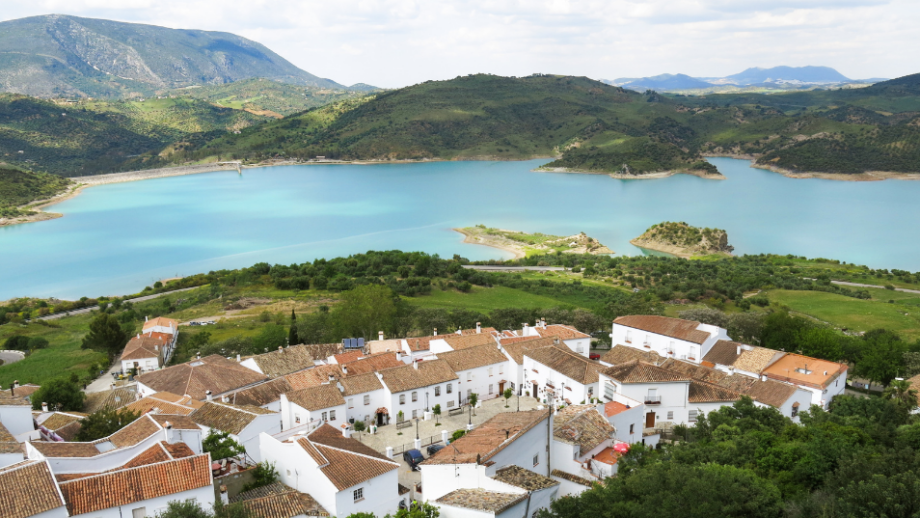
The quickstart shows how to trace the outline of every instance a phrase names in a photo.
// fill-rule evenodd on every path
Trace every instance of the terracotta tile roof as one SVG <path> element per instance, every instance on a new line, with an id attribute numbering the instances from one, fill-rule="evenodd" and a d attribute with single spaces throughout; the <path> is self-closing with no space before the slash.
<path id="1" fill-rule="evenodd" d="M 685 375 L 693 379 L 713 383 L 717 383 L 728 375 L 721 371 L 670 358 L 660 364 L 660 367 L 674 371 Z"/>
<path id="2" fill-rule="evenodd" d="M 604 412 L 606 417 L 611 417 L 631 408 L 624 404 L 614 401 L 609 402 L 605 403 Z"/>
<path id="3" fill-rule="evenodd" d="M 383 387 L 375 372 L 369 372 L 364 374 L 350 375 L 340 381 L 344 389 L 344 396 L 350 396 L 382 389 Z"/>
<path id="4" fill-rule="evenodd" d="M 10 390 L 12 390 L 12 394 L 8 391 L 5 393 L 12 396 L 19 397 L 29 397 L 41 387 L 39 385 L 31 384 L 26 384 Z"/>
<path id="5" fill-rule="evenodd" d="M 750 397 L 755 401 L 775 407 L 780 407 L 794 395 L 797 389 L 794 385 L 772 380 L 761 381 L 760 379 L 738 374 L 734 374 L 729 376 L 718 382 L 719 385 L 742 394 Z"/>
<path id="6" fill-rule="evenodd" d="M 309 344 L 303 345 L 309 352 L 315 360 L 325 360 L 332 356 L 345 352 L 344 346 L 340 343 L 328 343 L 326 344 Z"/>
<path id="7" fill-rule="evenodd" d="M 153 358 L 160 358 L 163 350 L 169 343 L 169 341 L 162 339 L 163 333 L 156 333 L 157 337 L 144 334 L 133 337 L 129 340 L 125 347 L 120 360 L 135 360 Z"/>
<path id="8" fill-rule="evenodd" d="M 145 397 L 126 406 L 126 409 L 144 414 L 151 413 L 169 415 L 188 415 L 195 411 L 195 409 L 201 407 L 204 403 L 164 392 L 158 392 L 153 395 Z M 180 400 L 185 400 L 186 404 L 177 403 L 172 396 L 174 396 Z"/>
<path id="9" fill-rule="evenodd" d="M 497 515 L 509 508 L 528 498 L 528 494 L 504 493 L 476 488 L 474 489 L 459 489 L 446 494 L 435 501 L 439 504 L 475 510 L 489 512 Z"/>
<path id="10" fill-rule="evenodd" d="M 626 363 L 610 367 L 603 371 L 603 374 L 622 383 L 676 382 L 687 381 L 691 379 L 689 376 L 667 369 L 644 362 L 635 360 Z"/>
<path id="11" fill-rule="evenodd" d="M 335 380 L 341 379 L 344 376 L 340 366 L 336 364 L 320 365 L 315 368 L 284 376 L 294 390 L 298 390 L 310 387 L 321 385 L 330 381 L 328 376 L 332 375 Z"/>
<path id="12" fill-rule="evenodd" d="M 739 356 L 737 352 L 738 347 L 744 346 L 737 342 L 723 340 L 719 340 L 714 344 L 710 350 L 702 359 L 702 361 L 709 362 L 716 365 L 732 366 Z"/>
<path id="13" fill-rule="evenodd" d="M 151 372 L 136 377 L 137 381 L 158 392 L 164 391 L 183 395 L 187 394 L 198 400 L 204 400 L 206 396 L 206 390 L 211 390 L 214 396 L 249 386 L 267 379 L 265 376 L 218 355 L 212 355 L 201 359 Z"/>
<path id="14" fill-rule="evenodd" d="M 61 483 L 60 488 L 71 516 L 80 514 L 96 512 L 106 509 L 210 486 L 212 482 L 209 456 L 204 454 L 186 458 L 112 472 Z"/>
<path id="15" fill-rule="evenodd" d="M 734 341 L 719 340 L 702 360 L 714 364 L 732 367 L 736 369 L 759 374 L 776 359 L 782 357 L 785 353 L 767 348 L 746 345 Z M 740 347 L 741 353 L 737 354 Z"/>
<path id="16" fill-rule="evenodd" d="M 546 347 L 538 349 L 529 349 L 524 352 L 524 356 L 528 357 L 563 375 L 584 385 L 598 382 L 598 372 L 605 368 L 597 362 L 570 351 L 567 347 L 563 349 L 556 347 Z"/>
<path id="17" fill-rule="evenodd" d="M 644 351 L 625 345 L 616 345 L 601 357 L 601 361 L 613 365 L 618 365 L 632 361 L 637 360 L 657 365 L 664 360 L 657 352 L 651 351 Z"/>
<path id="18" fill-rule="evenodd" d="M 29 443 L 45 457 L 62 457 L 87 458 L 95 456 L 101 453 L 94 443 L 66 442 L 40 442 L 37 441 Z"/>
<path id="19" fill-rule="evenodd" d="M 59 508 L 65 505 L 57 489 L 56 484 L 49 465 L 44 461 L 27 460 L 0 469 L 0 512 L 4 518 L 26 518 Z"/>
<path id="20" fill-rule="evenodd" d="M 135 385 L 116 387 L 114 390 L 108 390 L 101 392 L 93 392 L 87 393 L 84 402 L 84 411 L 88 413 L 94 413 L 105 408 L 112 409 L 118 409 L 135 402 L 137 393 Z"/>
<path id="21" fill-rule="evenodd" d="M 511 356 L 512 360 L 519 365 L 523 364 L 524 351 L 532 349 L 537 349 L 545 347 L 556 347 L 561 349 L 568 350 L 566 346 L 554 338 L 521 337 L 515 338 L 505 338 L 500 341 L 501 345 L 507 354 Z"/>
<path id="22" fill-rule="evenodd" d="M 276 350 L 251 357 L 265 375 L 271 378 L 277 378 L 289 374 L 303 370 L 313 368 L 315 359 L 325 359 L 313 357 L 313 353 L 316 349 L 306 345 L 296 345 L 285 348 L 282 352 Z"/>
<path id="23" fill-rule="evenodd" d="M 147 331 L 146 330 L 156 326 L 167 327 L 167 328 L 171 327 L 177 330 L 179 322 L 177 320 L 164 317 L 156 317 L 145 322 L 143 326 L 143 330 Z"/>
<path id="24" fill-rule="evenodd" d="M 497 342 L 492 335 L 483 333 L 484 334 L 456 335 L 445 335 L 444 340 L 455 350 L 459 350 L 486 345 L 490 345 L 494 348 Z"/>
<path id="25" fill-rule="evenodd" d="M 481 367 L 500 364 L 508 361 L 507 357 L 498 350 L 496 345 L 493 340 L 493 343 L 444 353 L 438 353 L 437 358 L 444 361 L 456 372 L 459 372 Z"/>
<path id="26" fill-rule="evenodd" d="M 188 417 L 199 425 L 237 435 L 257 418 L 261 415 L 278 414 L 275 412 L 255 406 L 241 406 L 218 402 L 207 402 Z"/>
<path id="27" fill-rule="evenodd" d="M 417 362 L 418 370 L 412 365 L 406 365 L 402 367 L 387 369 L 379 373 L 382 377 L 382 381 L 391 393 L 403 392 L 459 379 L 457 375 L 446 361 L 441 359 Z"/>
<path id="28" fill-rule="evenodd" d="M 590 335 L 579 331 L 571 326 L 556 324 L 551 325 L 547 325 L 545 329 L 539 326 L 535 328 L 538 334 L 542 337 L 556 337 L 565 340 L 590 338 Z"/>
<path id="29" fill-rule="evenodd" d="M 697 330 L 701 322 L 668 317 L 647 315 L 632 315 L 620 317 L 614 320 L 614 324 L 620 325 L 682 340 L 693 343 L 701 344 L 710 338 L 710 334 L 704 331 Z"/>
<path id="30" fill-rule="evenodd" d="M 350 376 L 380 371 L 385 369 L 404 366 L 406 364 L 396 358 L 396 353 L 379 353 L 381 354 L 372 355 L 344 364 L 343 371 L 347 370 L 347 375 Z"/>
<path id="31" fill-rule="evenodd" d="M 329 516 L 327 511 L 309 495 L 295 490 L 281 483 L 278 482 L 242 493 L 233 498 L 230 502 L 240 502 L 258 518 L 289 518 L 304 515 L 311 517 L 316 516 L 324 517 Z"/>
<path id="32" fill-rule="evenodd" d="M 529 491 L 537 491 L 558 485 L 559 482 L 534 472 L 515 465 L 511 465 L 496 470 L 495 475 L 491 478 Z"/>
<path id="33" fill-rule="evenodd" d="M 146 417 L 158 423 L 160 426 L 165 428 L 167 422 L 171 424 L 172 428 L 178 430 L 194 430 L 199 431 L 200 429 L 194 421 L 187 416 L 171 415 L 156 415 L 148 414 Z"/>
<path id="34" fill-rule="evenodd" d="M 736 401 L 741 399 L 741 395 L 737 392 L 715 384 L 695 380 L 691 380 L 689 389 L 688 400 L 689 403 L 702 403 L 721 402 Z"/>
<path id="35" fill-rule="evenodd" d="M 309 411 L 314 411 L 345 404 L 344 397 L 335 384 L 327 384 L 307 388 L 287 393 L 288 400 L 300 406 Z"/>
<path id="36" fill-rule="evenodd" d="M 154 421 L 146 416 L 142 416 L 108 437 L 108 439 L 116 448 L 120 448 L 135 445 L 154 434 L 162 430 Z"/>
<path id="37" fill-rule="evenodd" d="M 580 446 L 580 454 L 584 455 L 612 438 L 615 430 L 605 417 L 600 414 L 593 405 L 572 405 L 557 411 L 553 419 L 554 439 L 567 444 Z"/>
<path id="38" fill-rule="evenodd" d="M 557 469 L 551 471 L 551 476 L 569 481 L 581 485 L 591 488 L 593 485 L 592 481 Z"/>
<path id="39" fill-rule="evenodd" d="M 52 412 L 48 414 L 43 414 L 40 418 L 35 420 L 37 423 L 49 430 L 54 431 L 70 424 L 81 420 L 89 414 L 73 412 Z"/>
<path id="40" fill-rule="evenodd" d="M 443 339 L 444 335 L 438 335 L 436 336 L 432 336 L 412 338 L 406 338 L 405 342 L 410 350 L 414 352 L 425 351 L 430 350 L 430 341 L 433 340 Z"/>
<path id="41" fill-rule="evenodd" d="M 167 450 L 163 447 L 162 442 L 155 444 L 135 457 L 119 469 L 131 468 L 172 460 L 172 457 Z M 70 479 L 81 478 L 85 476 L 93 476 L 89 474 L 84 474 L 84 476 L 79 477 L 73 477 Z"/>
<path id="42" fill-rule="evenodd" d="M 490 335 L 497 332 L 494 327 L 482 327 L 479 333 L 475 328 L 461 329 L 459 333 L 463 336 L 467 336 L 479 334 L 488 334 Z M 450 334 L 457 334 L 456 332 Z"/>
<path id="43" fill-rule="evenodd" d="M 30 399 L 26 396 L 11 396 L 9 391 L 2 391 L 0 394 L 0 406 L 31 406 Z"/>
<path id="44" fill-rule="evenodd" d="M 170 456 L 176 459 L 194 456 L 195 452 L 184 442 L 168 443 L 164 441 L 159 444 L 170 454 Z"/>
<path id="45" fill-rule="evenodd" d="M 5 453 L 19 453 L 23 452 L 23 447 L 0 421 L 0 454 Z"/>
<path id="46" fill-rule="evenodd" d="M 293 388 L 286 378 L 282 377 L 236 392 L 230 396 L 230 403 L 241 405 L 264 406 L 280 400 L 280 395 L 292 391 Z"/>
<path id="47" fill-rule="evenodd" d="M 761 372 L 774 380 L 789 382 L 793 384 L 823 389 L 838 377 L 846 372 L 848 367 L 844 364 L 812 358 L 796 354 L 787 354 Z"/>
<path id="48" fill-rule="evenodd" d="M 526 432 L 546 420 L 550 415 L 548 410 L 533 410 L 529 411 L 500 413 L 468 432 L 464 436 L 448 445 L 423 462 L 423 464 L 468 464 L 477 462 L 477 458 L 482 462 L 487 461 L 507 446 L 523 436 Z"/>
<path id="49" fill-rule="evenodd" d="M 362 351 L 353 350 L 342 353 L 334 355 L 335 363 L 339 364 L 343 364 L 360 359 L 365 355 Z"/>
<path id="50" fill-rule="evenodd" d="M 343 437 L 340 431 L 329 425 L 325 424 L 296 442 L 319 464 L 319 469 L 336 488 L 341 491 L 399 468 L 399 464 L 389 459 L 367 446 L 354 439 Z"/>
<path id="51" fill-rule="evenodd" d="M 618 461 L 618 460 L 622 455 L 618 452 L 612 447 L 608 447 L 600 452 L 593 456 L 593 460 L 604 463 L 610 465 L 615 465 Z"/>

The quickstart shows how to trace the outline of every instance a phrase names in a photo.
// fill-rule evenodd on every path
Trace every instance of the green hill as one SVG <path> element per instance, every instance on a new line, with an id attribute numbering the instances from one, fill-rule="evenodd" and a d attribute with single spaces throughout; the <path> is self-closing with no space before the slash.
<path id="1" fill-rule="evenodd" d="M 160 90 L 207 84 L 220 84 L 256 77 L 268 78 L 293 84 L 338 89 L 345 88 L 333 81 L 315 76 L 298 68 L 263 45 L 230 33 L 176 29 L 54 14 L 0 22 L 0 84 L 3 91 L 21 93 L 39 97 L 82 97 L 115 98 L 150 95 Z"/>
<path id="2" fill-rule="evenodd" d="M 0 162 L 0 218 L 8 218 L 23 215 L 23 211 L 18 208 L 38 200 L 50 198 L 62 192 L 71 185 L 70 181 L 61 177 L 44 173 L 35 173 L 22 170 Z"/>

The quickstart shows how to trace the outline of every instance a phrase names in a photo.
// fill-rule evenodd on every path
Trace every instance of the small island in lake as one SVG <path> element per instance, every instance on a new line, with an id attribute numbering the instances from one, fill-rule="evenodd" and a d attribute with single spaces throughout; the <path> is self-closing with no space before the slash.
<path id="1" fill-rule="evenodd" d="M 630 241 L 633 245 L 643 248 L 657 251 L 685 258 L 715 254 L 730 255 L 734 247 L 728 244 L 727 232 L 721 229 L 699 228 L 691 226 L 683 222 L 665 222 L 652 226 L 642 235 Z"/>
<path id="2" fill-rule="evenodd" d="M 531 234 L 517 231 L 490 228 L 480 224 L 473 227 L 452 229 L 465 235 L 464 243 L 478 244 L 501 249 L 515 254 L 515 258 L 522 258 L 530 255 L 559 253 L 588 254 L 613 254 L 612 250 L 582 232 L 571 236 L 559 236 L 536 233 Z"/>

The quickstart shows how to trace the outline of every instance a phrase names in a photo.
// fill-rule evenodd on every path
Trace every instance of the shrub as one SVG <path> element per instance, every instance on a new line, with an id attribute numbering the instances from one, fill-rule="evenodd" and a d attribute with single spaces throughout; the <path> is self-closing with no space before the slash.
<path id="1" fill-rule="evenodd" d="M 455 431 L 454 431 L 451 437 L 451 442 L 453 442 L 464 436 L 466 432 L 465 430 L 460 429 Z"/>

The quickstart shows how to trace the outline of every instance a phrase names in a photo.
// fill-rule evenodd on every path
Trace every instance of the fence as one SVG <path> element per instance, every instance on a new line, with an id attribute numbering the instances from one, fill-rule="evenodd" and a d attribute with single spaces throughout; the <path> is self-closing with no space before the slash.
<path id="1" fill-rule="evenodd" d="M 420 438 L 421 443 L 420 448 L 424 448 L 432 444 L 435 444 L 441 442 L 441 436 L 438 435 Z M 400 455 L 407 451 L 415 448 L 414 442 L 399 445 L 394 447 L 393 452 L 394 456 Z M 380 452 L 382 453 L 386 453 L 386 447 Z"/>

